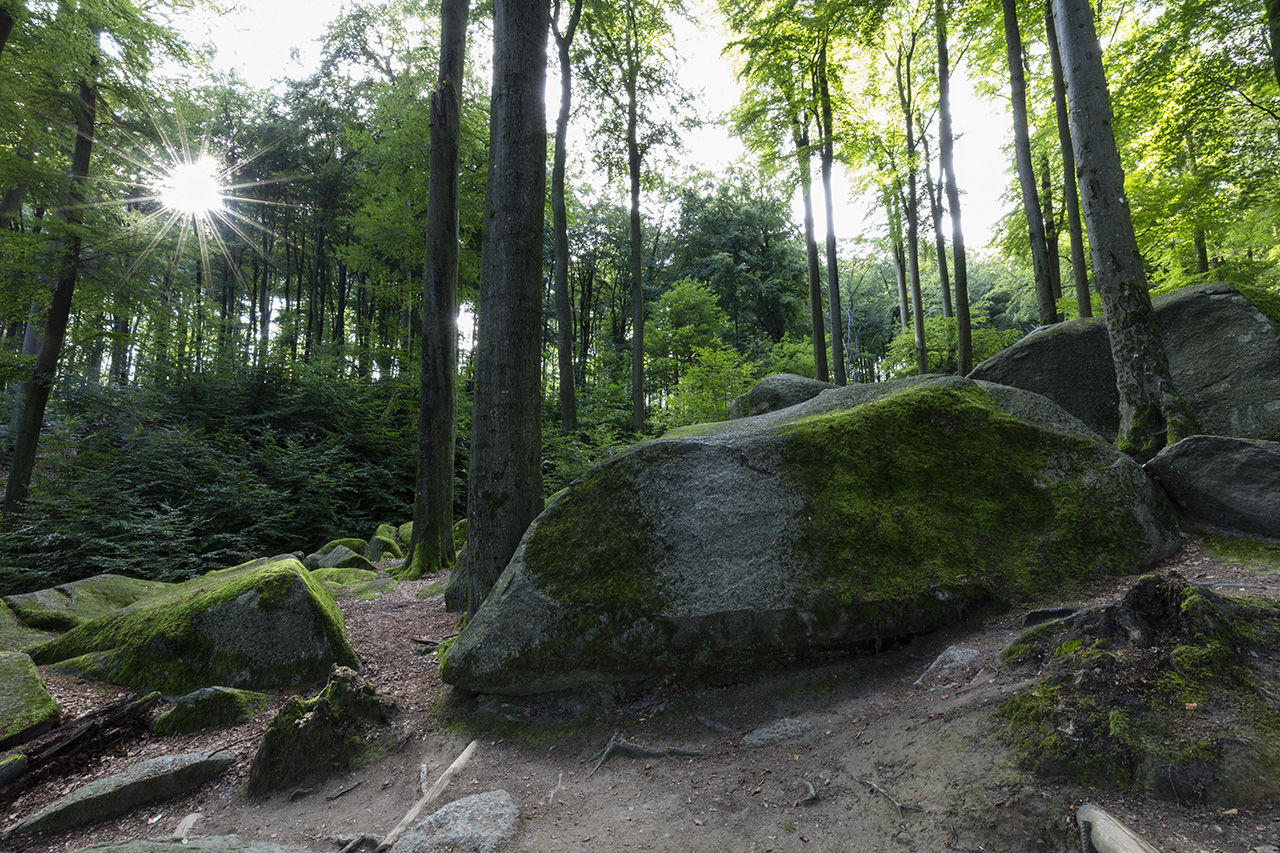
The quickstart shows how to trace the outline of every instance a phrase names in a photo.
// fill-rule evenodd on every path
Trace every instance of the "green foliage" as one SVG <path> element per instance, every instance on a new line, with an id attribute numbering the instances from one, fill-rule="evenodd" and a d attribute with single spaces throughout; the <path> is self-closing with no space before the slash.
<path id="1" fill-rule="evenodd" d="M 372 530 L 385 518 L 411 518 L 417 392 L 408 379 L 372 383 L 301 373 L 291 377 L 269 374 L 223 379 L 204 377 L 160 388 L 92 390 L 66 400 L 64 418 L 45 436 L 30 505 L 18 522 L 0 534 L 0 562 L 23 570 L 3 592 L 15 592 L 107 572 L 173 582 L 259 556 L 312 549 L 336 534 Z"/>
<path id="2" fill-rule="evenodd" d="M 695 348 L 695 362 L 681 377 L 676 391 L 666 399 L 664 407 L 655 414 L 654 420 L 663 431 L 684 425 L 725 420 L 728 416 L 729 405 L 734 398 L 746 392 L 758 377 L 760 368 L 755 362 L 745 361 L 740 353 L 728 346 Z"/>
<path id="3" fill-rule="evenodd" d="M 925 320 L 925 340 L 930 373 L 955 374 L 957 367 L 957 324 L 954 318 L 933 317 Z M 910 329 L 900 331 L 891 343 L 884 367 L 885 375 L 890 378 L 901 378 L 917 374 L 914 335 Z M 973 348 L 973 364 L 977 364 L 1016 342 L 1023 334 L 1015 329 L 1000 330 L 975 325 L 971 332 Z"/>

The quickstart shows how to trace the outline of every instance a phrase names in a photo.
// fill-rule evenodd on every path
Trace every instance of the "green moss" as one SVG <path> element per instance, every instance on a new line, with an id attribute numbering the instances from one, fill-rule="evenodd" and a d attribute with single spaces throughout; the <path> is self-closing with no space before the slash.
<path id="1" fill-rule="evenodd" d="M 1197 530 L 1204 540 L 1204 552 L 1210 556 L 1243 568 L 1251 572 L 1264 575 L 1280 573 L 1280 542 L 1241 537 L 1219 531 Z"/>
<path id="2" fill-rule="evenodd" d="M 106 574 L 95 576 L 49 589 L 18 595 L 8 596 L 4 599 L 20 622 L 32 628 L 59 631 L 65 631 L 144 599 L 172 590 L 174 584 Z"/>
<path id="3" fill-rule="evenodd" d="M 1117 449 L 1140 462 L 1145 462 L 1155 457 L 1168 441 L 1167 425 L 1163 408 L 1160 401 L 1156 400 L 1144 404 L 1135 409 L 1129 419 L 1127 426 L 1117 437 L 1116 442 Z"/>
<path id="4" fill-rule="evenodd" d="M 199 690 L 178 699 L 173 707 L 158 716 L 152 723 L 152 729 L 157 735 L 189 734 L 207 730 L 225 728 L 246 722 L 271 704 L 271 697 L 264 694 L 222 687 L 211 687 Z"/>
<path id="5" fill-rule="evenodd" d="M 1054 482 L 1042 471 L 1049 446 L 1079 459 L 1078 470 L 1096 464 L 1082 439 L 1034 430 L 1000 410 L 986 392 L 974 386 L 942 389 L 905 389 L 849 410 L 809 418 L 793 423 L 786 467 L 808 497 L 804 511 L 808 564 L 823 600 L 839 606 L 858 600 L 891 606 L 931 588 L 943 596 L 967 596 L 978 601 L 1047 594 L 1094 573 L 1132 568 L 1121 542 L 1133 529 L 1116 529 L 1092 507 L 1087 490 Z M 850 464 L 833 466 L 830 461 L 842 454 Z"/>
<path id="6" fill-rule="evenodd" d="M 1263 286 L 1253 282 L 1234 282 L 1233 286 L 1244 296 L 1260 311 L 1274 322 L 1280 324 L 1280 289 L 1274 286 Z"/>
<path id="7" fill-rule="evenodd" d="M 363 539 L 351 537 L 332 540 L 321 547 L 315 553 L 323 555 L 328 555 L 339 547 L 344 547 L 363 557 L 367 557 L 369 552 L 369 543 Z"/>
<path id="8" fill-rule="evenodd" d="M 353 568 L 312 569 L 311 575 L 335 596 L 346 594 L 361 600 L 371 600 L 390 591 L 398 584 L 395 578 L 381 575 L 375 571 Z"/>
<path id="9" fill-rule="evenodd" d="M 51 639 L 51 635 L 46 632 L 30 628 L 18 622 L 8 605 L 0 600 L 0 651 L 27 651 Z"/>
<path id="10" fill-rule="evenodd" d="M 0 749 L 28 740 L 47 731 L 57 724 L 59 717 L 59 708 L 51 696 L 30 657 L 25 654 L 0 652 Z"/>
<path id="11" fill-rule="evenodd" d="M 138 688 L 179 696 L 201 687 L 218 685 L 253 688 L 297 687 L 322 681 L 333 663 L 355 664 L 355 656 L 346 640 L 342 618 L 331 596 L 290 556 L 220 571 L 174 586 L 165 593 L 82 625 L 32 651 L 34 659 L 43 664 L 56 664 L 60 669 Z"/>

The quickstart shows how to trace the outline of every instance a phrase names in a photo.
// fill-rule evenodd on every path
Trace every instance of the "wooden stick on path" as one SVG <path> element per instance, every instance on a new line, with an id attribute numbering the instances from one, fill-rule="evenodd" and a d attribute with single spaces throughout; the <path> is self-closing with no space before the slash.
<path id="1" fill-rule="evenodd" d="M 1155 847 L 1147 842 L 1131 829 L 1104 810 L 1092 804 L 1084 804 L 1077 810 L 1076 815 L 1082 834 L 1082 845 L 1087 853 L 1160 853 Z"/>
<path id="2" fill-rule="evenodd" d="M 425 807 L 438 798 L 452 777 L 468 763 L 478 745 L 478 740 L 473 740 L 442 774 L 434 784 L 410 810 L 376 848 L 375 853 L 385 853 L 405 833 Z"/>

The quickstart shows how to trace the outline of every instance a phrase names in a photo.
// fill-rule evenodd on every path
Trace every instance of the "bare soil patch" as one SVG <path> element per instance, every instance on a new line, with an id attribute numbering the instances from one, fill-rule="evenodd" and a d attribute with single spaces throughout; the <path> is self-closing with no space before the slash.
<path id="1" fill-rule="evenodd" d="M 414 638 L 440 639 L 456 632 L 456 618 L 437 600 L 419 600 L 416 595 L 434 579 L 423 579 L 369 602 L 340 598 L 348 633 L 372 685 L 398 702 L 413 736 L 403 750 L 348 775 L 298 780 L 296 788 L 260 801 L 239 794 L 271 708 L 244 726 L 193 737 L 165 739 L 139 732 L 12 799 L 0 799 L 0 817 L 6 826 L 80 784 L 154 755 L 229 747 L 239 758 L 229 774 L 198 793 L 113 822 L 66 834 L 8 840 L 14 851 L 72 851 L 100 841 L 167 836 L 190 812 L 202 813 L 193 835 L 231 834 L 333 852 L 358 834 L 384 835 L 420 796 L 420 765 L 433 781 L 475 736 L 481 743 L 472 760 L 431 809 L 472 793 L 504 788 L 518 800 L 525 821 L 512 851 L 912 851 L 1080 850 L 1072 813 L 1083 802 L 1099 803 L 1163 851 L 1240 853 L 1280 842 L 1280 814 L 1270 801 L 1232 813 L 1095 791 L 1034 778 L 1021 769 L 993 713 L 1000 702 L 1031 684 L 993 665 L 998 653 L 1020 633 L 1024 608 L 895 647 L 769 673 L 750 683 L 655 691 L 634 700 L 575 714 L 455 696 L 438 678 L 435 659 Z M 1280 578 L 1260 576 L 1205 556 L 1199 540 L 1189 536 L 1181 552 L 1157 571 L 1178 570 L 1189 580 L 1280 599 Z M 119 688 L 45 674 L 67 717 L 120 698 Z M 697 756 L 650 757 L 615 754 L 592 772 L 615 731 L 642 745 L 697 750 Z M 1134 579 L 1114 577 L 1050 604 L 1079 607 L 1118 600 Z M 755 749 L 743 744 L 744 735 L 784 719 L 792 720 L 795 737 Z M 950 645 L 979 652 L 975 660 L 946 674 L 925 673 Z"/>

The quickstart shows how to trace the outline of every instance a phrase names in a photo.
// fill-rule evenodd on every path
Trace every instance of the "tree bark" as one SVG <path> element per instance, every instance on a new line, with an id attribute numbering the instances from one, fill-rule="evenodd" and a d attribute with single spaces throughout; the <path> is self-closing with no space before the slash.
<path id="1" fill-rule="evenodd" d="M 553 216 L 554 258 L 553 282 L 557 317 L 557 342 L 561 428 L 566 436 L 578 430 L 573 345 L 573 319 L 568 280 L 569 255 L 565 193 L 565 178 L 567 154 L 567 133 L 572 103 L 572 67 L 570 51 L 582 10 L 582 0 L 574 0 L 564 32 L 559 29 L 557 14 L 553 13 L 551 23 L 558 54 L 560 77 L 560 104 L 557 118 L 551 194 Z M 555 1 L 555 13 L 559 10 L 560 0 Z"/>
<path id="2" fill-rule="evenodd" d="M 1045 231 L 1046 253 L 1052 296 L 1055 303 L 1055 313 L 1057 301 L 1062 298 L 1060 258 L 1058 249 L 1059 239 L 1058 221 L 1054 212 L 1050 165 L 1047 155 L 1041 154 L 1041 199 L 1043 207 L 1042 215 Z"/>
<path id="3" fill-rule="evenodd" d="M 943 227 L 942 182 L 944 177 L 939 173 L 939 184 L 935 185 L 932 178 L 932 166 L 927 134 L 922 136 L 921 140 L 925 156 L 925 164 L 924 173 L 926 181 L 926 192 L 929 203 L 938 266 L 939 282 L 942 299 L 942 317 L 947 318 L 953 317 L 954 313 L 949 275 L 949 266 Z"/>
<path id="4" fill-rule="evenodd" d="M 1074 288 L 1079 317 L 1092 317 L 1092 305 L 1084 247 L 1074 153 L 1072 146 L 1065 82 L 1063 76 L 1061 58 L 1053 16 L 1051 0 L 1046 0 L 1046 10 L 1045 19 L 1053 79 L 1054 99 L 1059 142 L 1063 162 L 1064 210 L 1068 228 Z"/>
<path id="5" fill-rule="evenodd" d="M 15 21 L 12 15 L 6 10 L 0 8 L 0 54 L 2 54 L 3 50 L 14 27 Z"/>
<path id="6" fill-rule="evenodd" d="M 804 221 L 812 340 L 815 363 L 815 378 L 823 382 L 830 382 L 830 371 L 827 357 L 825 325 L 818 252 L 812 198 L 811 151 L 807 122 L 803 126 L 798 119 L 793 126 L 804 211 Z"/>
<path id="7" fill-rule="evenodd" d="M 1044 227 L 1036 185 L 1029 135 L 1026 100 L 1026 86 L 1023 65 L 1023 50 L 1017 18 L 1017 0 L 1002 0 L 1002 4 L 1011 89 L 1011 99 L 1017 172 L 1021 189 L 1024 213 L 1027 220 L 1039 317 L 1042 326 L 1058 322 L 1056 306 L 1053 299 Z"/>
<path id="8" fill-rule="evenodd" d="M 1143 463 L 1153 457 L 1161 448 L 1195 431 L 1194 419 L 1176 393 L 1161 340 L 1159 324 L 1151 302 L 1124 189 L 1124 174 L 1113 132 L 1110 99 L 1089 0 L 1052 0 L 1055 25 L 1062 56 L 1070 110 L 1071 131 L 1085 223 L 1088 231 L 1095 278 L 1104 306 L 1117 382 L 1120 422 L 1117 447 Z"/>
<path id="9" fill-rule="evenodd" d="M 547 0 L 495 0 L 493 21 L 494 59 L 491 104 L 490 157 L 482 254 L 468 494 L 469 504 L 468 544 L 448 591 L 448 605 L 474 613 L 514 553 L 523 533 L 542 507 L 541 448 L 541 344 L 542 272 L 546 185 L 546 113 L 544 97 L 549 11 Z"/>
<path id="10" fill-rule="evenodd" d="M 1265 0 L 1265 6 L 1267 17 L 1269 42 L 1274 74 L 1279 85 L 1280 83 L 1280 0 Z"/>
<path id="11" fill-rule="evenodd" d="M 462 90 L 465 70 L 466 36 L 470 0 L 444 0 L 441 5 L 441 46 L 437 86 L 431 95 L 429 168 L 424 285 L 421 310 L 421 393 L 418 428 L 418 462 L 413 527 L 402 577 L 414 578 L 439 570 L 455 561 L 453 538 L 453 493 L 456 434 L 458 223 Z"/>
<path id="12" fill-rule="evenodd" d="M 628 92 L 628 117 L 626 137 L 630 194 L 629 226 L 632 329 L 632 396 L 633 428 L 636 433 L 643 433 L 645 418 L 644 347 L 644 330 L 645 320 L 643 286 L 642 237 L 642 226 L 640 208 L 640 194 L 642 159 L 637 138 L 638 126 L 638 96 L 634 75 L 629 78 L 631 88 Z"/>
<path id="13" fill-rule="evenodd" d="M 910 65 L 915 49 L 915 34 L 913 31 L 910 46 L 904 51 L 900 46 L 895 70 L 896 85 L 904 120 L 906 144 L 907 197 L 904 201 L 904 211 L 907 228 L 907 264 L 912 306 L 914 343 L 918 373 L 922 375 L 928 373 L 928 356 L 925 339 L 924 319 L 919 264 L 919 214 L 918 181 L 915 152 L 916 147 Z"/>
<path id="14" fill-rule="evenodd" d="M 954 163 L 954 136 L 950 104 L 950 75 L 944 0 L 935 0 L 939 85 L 939 154 L 952 228 L 952 245 L 957 327 L 957 373 L 963 377 L 972 369 L 971 321 L 967 287 L 967 261 L 962 224 L 959 190 L 955 180 Z"/>
<path id="15" fill-rule="evenodd" d="M 75 106 L 76 138 L 73 152 L 66 218 L 71 227 L 67 236 L 61 270 L 46 317 L 44 337 L 24 399 L 3 506 L 4 521 L 7 525 L 19 514 L 29 492 L 30 480 L 34 469 L 40 433 L 49 396 L 55 379 L 62 347 L 65 339 L 81 257 L 81 238 L 77 229 L 91 157 L 96 109 L 96 89 L 87 80 L 79 83 L 79 98 Z M 96 71 L 98 63 L 96 57 L 90 63 L 91 72 Z"/>
<path id="16" fill-rule="evenodd" d="M 843 317 L 833 216 L 832 171 L 834 156 L 834 134 L 833 117 L 827 75 L 826 47 L 825 42 L 819 51 L 818 65 L 816 70 L 821 110 L 821 133 L 823 140 L 821 152 L 821 176 L 823 185 L 826 222 L 826 254 L 828 297 L 830 312 L 832 351 L 832 365 L 835 384 L 843 386 L 847 384 L 843 335 Z"/>

